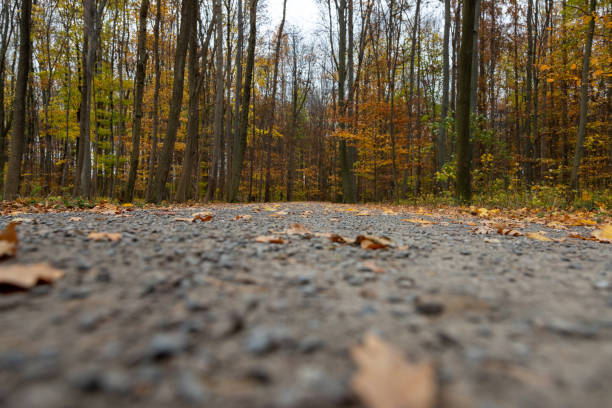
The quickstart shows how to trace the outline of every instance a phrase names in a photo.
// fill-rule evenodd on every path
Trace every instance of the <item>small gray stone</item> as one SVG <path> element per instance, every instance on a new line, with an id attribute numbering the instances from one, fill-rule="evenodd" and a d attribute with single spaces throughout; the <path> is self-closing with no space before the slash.
<path id="1" fill-rule="evenodd" d="M 191 403 L 198 404 L 204 403 L 208 399 L 209 395 L 208 391 L 201 381 L 192 371 L 182 370 L 179 375 L 177 387 L 179 396 L 186 401 Z"/>
<path id="2" fill-rule="evenodd" d="M 149 345 L 148 354 L 151 357 L 155 359 L 160 359 L 170 357 L 179 353 L 186 347 L 186 340 L 184 335 L 179 333 L 180 334 L 159 334 L 154 336 Z"/>

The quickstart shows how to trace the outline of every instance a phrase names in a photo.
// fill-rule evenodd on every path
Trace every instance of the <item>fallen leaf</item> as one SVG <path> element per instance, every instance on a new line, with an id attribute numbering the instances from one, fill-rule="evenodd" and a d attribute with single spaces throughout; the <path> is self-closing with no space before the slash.
<path id="1" fill-rule="evenodd" d="M 112 242 L 120 240 L 122 238 L 122 234 L 120 233 L 98 232 L 92 232 L 88 234 L 87 238 L 92 240 L 95 241 L 108 241 Z"/>
<path id="2" fill-rule="evenodd" d="M 364 249 L 369 249 L 373 250 L 380 249 L 385 249 L 389 247 L 394 246 L 392 240 L 386 237 L 381 237 L 366 235 L 360 235 L 356 238 L 355 242 L 360 245 Z"/>
<path id="3" fill-rule="evenodd" d="M 344 244 L 354 244 L 355 240 L 348 237 L 343 236 L 336 234 L 331 234 L 330 233 L 329 238 L 332 242 Z"/>
<path id="4" fill-rule="evenodd" d="M 82 221 L 82 217 L 70 217 L 69 220 L 69 222 L 78 222 Z"/>
<path id="5" fill-rule="evenodd" d="M 252 216 L 247 214 L 243 215 L 237 215 L 235 218 L 236 221 L 241 219 L 247 221 L 252 219 Z"/>
<path id="6" fill-rule="evenodd" d="M 497 229 L 497 233 L 501 235 L 514 236 L 523 236 L 524 234 L 522 232 L 508 228 L 504 228 L 500 227 Z"/>
<path id="7" fill-rule="evenodd" d="M 434 224 L 434 222 L 429 220 L 424 219 L 420 219 L 413 218 L 409 219 L 402 219 L 402 221 L 407 222 L 416 223 L 424 225 L 429 224 Z"/>
<path id="8" fill-rule="evenodd" d="M 369 408 L 433 408 L 437 399 L 437 388 L 435 368 L 432 362 L 424 362 L 413 364 L 406 361 L 401 352 L 384 342 L 375 335 L 369 334 L 364 337 L 363 345 L 354 346 L 351 350 L 351 355 L 359 369 L 352 379 L 351 384 L 354 391 Z"/>
<path id="9" fill-rule="evenodd" d="M 199 218 L 197 217 L 204 218 L 205 218 L 209 216 L 213 216 L 215 215 L 211 212 L 209 211 L 205 211 L 203 212 L 199 212 L 192 214 L 193 219 L 194 218 Z"/>
<path id="10" fill-rule="evenodd" d="M 0 231 L 0 259 L 17 255 L 18 239 L 17 234 L 14 222 L 10 222 L 4 230 Z"/>
<path id="11" fill-rule="evenodd" d="M 592 232 L 592 236 L 598 240 L 598 241 L 608 243 L 612 243 L 612 225 L 605 225 L 600 229 Z"/>
<path id="12" fill-rule="evenodd" d="M 207 222 L 213 219 L 213 215 L 203 215 L 195 214 L 194 213 L 192 222 L 200 221 L 203 222 Z"/>
<path id="13" fill-rule="evenodd" d="M 584 240 L 593 241 L 597 241 L 599 240 L 595 237 L 588 237 L 578 234 L 569 234 L 570 239 L 571 238 Z"/>
<path id="14" fill-rule="evenodd" d="M 530 232 L 526 234 L 526 237 L 530 238 L 530 239 L 539 241 L 548 242 L 554 242 L 554 240 L 546 236 L 541 233 L 537 232 Z"/>
<path id="15" fill-rule="evenodd" d="M 285 231 L 286 234 L 291 235 L 306 235 L 311 234 L 311 231 L 303 225 L 298 223 L 290 224 L 290 228 Z"/>
<path id="16" fill-rule="evenodd" d="M 492 228 L 487 226 L 480 226 L 471 230 L 476 234 L 482 235 L 486 235 L 494 233 L 496 231 Z"/>
<path id="17" fill-rule="evenodd" d="M 16 264 L 4 267 L 0 267 L 0 285 L 8 285 L 23 289 L 28 289 L 40 282 L 51 283 L 61 278 L 64 274 L 64 272 L 51 266 L 47 263 L 37 263 L 35 264 Z"/>
<path id="18" fill-rule="evenodd" d="M 255 241 L 261 243 L 284 244 L 287 242 L 283 240 L 283 239 L 277 236 L 259 236 L 255 238 Z"/>
<path id="19" fill-rule="evenodd" d="M 375 262 L 369 260 L 362 262 L 362 264 L 361 265 L 366 268 L 375 273 L 380 274 L 384 273 L 384 269 L 376 264 Z"/>

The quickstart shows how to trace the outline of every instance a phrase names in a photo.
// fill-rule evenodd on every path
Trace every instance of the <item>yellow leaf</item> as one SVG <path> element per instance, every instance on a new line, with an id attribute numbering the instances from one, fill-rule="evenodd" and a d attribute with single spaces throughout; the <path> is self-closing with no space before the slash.
<path id="1" fill-rule="evenodd" d="M 593 231 L 592 236 L 599 240 L 601 242 L 612 243 L 612 225 L 608 224 L 609 225 L 604 225 L 601 229 Z"/>
<path id="2" fill-rule="evenodd" d="M 540 233 L 531 233 L 531 232 L 526 234 L 527 237 L 534 240 L 546 242 L 553 242 L 554 240 Z"/>

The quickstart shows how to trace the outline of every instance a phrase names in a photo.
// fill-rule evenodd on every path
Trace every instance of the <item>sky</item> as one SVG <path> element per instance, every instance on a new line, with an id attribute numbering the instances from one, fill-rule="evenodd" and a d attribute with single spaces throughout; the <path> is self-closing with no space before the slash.
<path id="1" fill-rule="evenodd" d="M 303 34 L 310 34 L 317 29 L 321 18 L 318 7 L 315 0 L 287 0 L 286 15 L 286 25 L 292 25 L 300 28 Z M 283 0 L 267 0 L 268 8 L 268 15 L 270 16 L 272 27 L 278 27 L 282 18 Z"/>

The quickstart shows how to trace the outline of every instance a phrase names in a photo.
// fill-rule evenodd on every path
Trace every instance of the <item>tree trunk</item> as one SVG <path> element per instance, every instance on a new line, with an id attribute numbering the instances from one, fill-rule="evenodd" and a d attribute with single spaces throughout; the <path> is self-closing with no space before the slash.
<path id="1" fill-rule="evenodd" d="M 443 79 L 442 90 L 443 92 L 441 106 L 441 113 L 437 144 L 437 168 L 439 172 L 444 165 L 446 160 L 447 119 L 449 100 L 449 80 L 450 76 L 449 57 L 449 42 L 451 18 L 450 0 L 444 0 L 445 6 L 445 18 L 443 40 Z"/>
<path id="2" fill-rule="evenodd" d="M 194 163 L 197 155 L 199 118 L 198 112 L 199 108 L 200 79 L 199 66 L 199 56 L 197 50 L 198 43 L 196 25 L 194 21 L 190 38 L 189 54 L 188 77 L 189 98 L 188 107 L 188 115 L 186 145 L 181 174 L 177 188 L 175 200 L 178 202 L 184 202 L 191 198 L 190 194 Z M 196 10 L 193 14 L 194 18 L 199 12 L 199 7 L 196 2 Z"/>
<path id="3" fill-rule="evenodd" d="M 583 53 L 581 80 L 580 109 L 579 124 L 574 157 L 570 180 L 570 188 L 573 194 L 579 190 L 579 171 L 584 149 L 584 143 L 586 131 L 588 100 L 590 61 L 595 24 L 596 0 L 590 0 L 590 9 L 589 7 L 590 18 L 587 30 L 587 35 L 584 54 Z"/>
<path id="4" fill-rule="evenodd" d="M 19 61 L 15 94 L 13 105 L 13 129 L 10 141 L 10 148 L 4 195 L 4 198 L 9 200 L 14 199 L 18 196 L 21 174 L 21 163 L 25 145 L 26 107 L 26 103 L 28 84 L 28 76 L 30 71 L 31 53 L 31 38 L 30 40 L 32 0 L 22 0 L 21 5 L 20 32 Z"/>
<path id="5" fill-rule="evenodd" d="M 458 201 L 462 203 L 469 203 L 471 200 L 471 158 L 470 135 L 470 96 L 472 84 L 471 80 L 472 68 L 472 60 L 474 37 L 475 16 L 476 2 L 479 0 L 464 0 L 463 13 L 461 47 L 459 59 L 458 76 L 457 128 L 457 178 L 456 193 Z"/>
<path id="6" fill-rule="evenodd" d="M 133 200 L 135 185 L 137 174 L 140 150 L 140 144 L 141 122 L 143 114 L 142 107 L 147 60 L 146 41 L 146 28 L 149 5 L 149 0 L 142 0 L 139 16 L 139 24 L 137 44 L 137 62 L 135 78 L 132 132 L 132 150 L 130 158 L 130 167 L 127 185 L 125 190 L 123 199 L 129 202 Z"/>
<path id="7" fill-rule="evenodd" d="M 215 36 L 215 51 L 216 55 L 215 66 L 216 71 L 215 84 L 214 131 L 214 149 L 208 176 L 208 183 L 205 201 L 209 202 L 213 200 L 215 194 L 220 163 L 222 134 L 223 130 L 223 93 L 224 89 L 223 78 L 223 17 L 222 13 L 221 0 L 213 0 L 213 12 L 215 20 L 216 31 Z"/>
<path id="8" fill-rule="evenodd" d="M 186 56 L 191 30 L 195 17 L 196 0 L 183 0 L 182 4 L 180 29 L 178 37 L 174 62 L 174 73 L 172 95 L 170 103 L 170 110 L 167 129 L 155 177 L 153 201 L 157 203 L 161 202 L 164 197 L 166 185 L 174 149 L 178 128 L 180 124 L 180 114 L 182 105 Z"/>
<path id="9" fill-rule="evenodd" d="M 234 146 L 231 173 L 231 184 L 229 187 L 229 201 L 234 203 L 237 199 L 243 164 L 244 154 L 246 149 L 248 117 L 255 58 L 256 34 L 256 16 L 258 0 L 251 0 L 250 4 L 249 17 L 250 24 L 249 33 L 249 40 L 247 54 L 247 61 L 244 85 L 242 89 L 242 94 L 235 97 L 242 97 L 240 115 L 236 119 L 239 124 L 238 132 L 234 134 Z M 286 0 L 284 2 L 284 11 L 286 5 Z M 283 24 L 284 22 L 284 12 L 283 13 Z"/>
<path id="10" fill-rule="evenodd" d="M 280 57 L 281 45 L 285 20 L 286 4 L 286 0 L 284 0 L 283 15 L 278 31 L 276 40 L 275 51 L 274 67 L 272 91 L 271 97 L 270 118 L 266 138 L 265 137 L 266 145 L 266 169 L 265 182 L 264 201 L 270 201 L 271 175 L 271 154 L 272 134 L 274 127 L 275 116 L 276 98 L 277 87 L 278 69 Z"/>
<path id="11" fill-rule="evenodd" d="M 156 17 L 154 27 L 154 45 L 153 45 L 155 72 L 155 79 L 153 101 L 153 131 L 151 143 L 151 150 L 149 160 L 147 185 L 146 194 L 146 198 L 149 202 L 153 200 L 153 183 L 156 159 L 159 127 L 159 97 L 161 78 L 161 72 L 159 52 L 159 36 L 161 20 L 161 0 L 156 0 Z"/>

